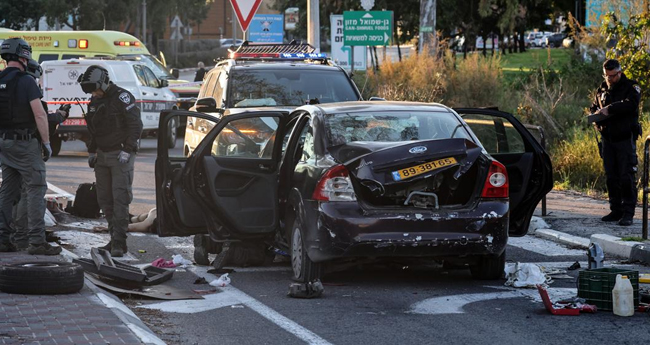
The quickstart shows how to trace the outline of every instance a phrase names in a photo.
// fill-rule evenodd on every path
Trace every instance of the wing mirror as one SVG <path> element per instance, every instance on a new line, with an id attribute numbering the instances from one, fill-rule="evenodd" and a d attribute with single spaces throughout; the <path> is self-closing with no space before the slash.
<path id="1" fill-rule="evenodd" d="M 160 80 L 159 81 L 159 88 L 161 88 L 168 87 L 169 85 L 169 84 L 168 80 L 164 79 Z"/>
<path id="2" fill-rule="evenodd" d="M 208 97 L 197 100 L 195 107 L 196 111 L 203 112 L 213 112 L 218 111 L 217 108 L 217 104 L 216 100 L 212 97 Z"/>
<path id="3" fill-rule="evenodd" d="M 178 79 L 180 74 L 180 73 L 179 69 L 175 68 L 172 68 L 170 71 L 170 72 L 174 77 L 174 78 Z"/>

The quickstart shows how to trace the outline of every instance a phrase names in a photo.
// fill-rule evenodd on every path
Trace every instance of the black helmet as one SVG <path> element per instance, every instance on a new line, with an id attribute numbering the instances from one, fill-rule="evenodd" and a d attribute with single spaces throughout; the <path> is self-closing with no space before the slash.
<path id="1" fill-rule="evenodd" d="M 81 75 L 79 77 L 77 81 L 80 83 L 82 90 L 86 93 L 91 93 L 96 90 L 100 89 L 105 92 L 110 85 L 110 81 L 108 71 L 104 68 L 96 65 L 92 65 Z"/>
<path id="2" fill-rule="evenodd" d="M 36 60 L 30 59 L 29 58 L 28 63 L 25 72 L 30 75 L 36 79 L 41 77 L 43 73 L 43 71 L 40 65 Z"/>
<path id="3" fill-rule="evenodd" d="M 32 49 L 28 43 L 24 40 L 20 38 L 10 38 L 3 41 L 0 47 L 0 55 L 4 60 L 9 61 L 19 61 L 18 58 L 21 57 L 27 59 L 31 59 L 31 55 Z"/>

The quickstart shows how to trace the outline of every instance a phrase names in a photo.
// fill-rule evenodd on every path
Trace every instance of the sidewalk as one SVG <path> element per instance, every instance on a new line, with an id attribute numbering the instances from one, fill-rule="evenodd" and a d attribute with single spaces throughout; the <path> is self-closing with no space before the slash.
<path id="1" fill-rule="evenodd" d="M 640 261 L 650 264 L 650 242 L 643 243 L 632 241 L 622 241 L 621 238 L 642 236 L 642 208 L 637 206 L 633 226 L 620 226 L 615 222 L 602 222 L 600 218 L 609 213 L 608 201 L 596 199 L 573 191 L 551 191 L 547 196 L 547 216 L 541 216 L 541 202 L 533 215 L 541 218 L 546 224 L 531 226 L 530 234 L 573 247 L 587 248 L 590 242 L 596 242 L 602 247 L 606 255 L 619 257 L 633 261 Z"/>
<path id="2" fill-rule="evenodd" d="M 0 293 L 0 344 L 164 344 L 117 298 L 86 280 L 83 289 L 75 294 L 57 295 L 29 295 Z M 54 256 L 40 256 L 30 255 L 24 252 L 0 253 L 0 261 L 2 265 L 21 262 L 40 261 L 68 261 L 64 255 Z M 64 250 L 68 258 L 75 255 Z"/>

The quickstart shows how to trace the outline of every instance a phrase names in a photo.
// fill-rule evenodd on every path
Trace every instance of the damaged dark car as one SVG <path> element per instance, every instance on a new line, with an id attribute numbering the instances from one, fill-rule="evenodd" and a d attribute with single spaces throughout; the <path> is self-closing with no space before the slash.
<path id="1" fill-rule="evenodd" d="M 211 244 L 199 244 L 197 249 L 221 253 L 232 245 L 273 246 L 290 254 L 294 279 L 304 283 L 321 277 L 325 263 L 371 259 L 414 259 L 469 264 L 472 275 L 479 279 L 498 279 L 503 272 L 508 236 L 525 236 L 534 208 L 552 186 L 552 169 L 548 155 L 527 129 L 510 114 L 490 109 L 453 109 L 437 104 L 394 102 L 348 102 L 303 106 L 291 112 L 260 110 L 224 117 L 219 120 L 200 113 L 181 111 L 162 112 L 159 130 L 179 117 L 190 116 L 217 122 L 190 157 L 175 156 L 163 138 L 159 138 L 156 171 L 157 206 L 159 210 L 158 229 L 159 236 L 183 236 L 208 233 Z"/>

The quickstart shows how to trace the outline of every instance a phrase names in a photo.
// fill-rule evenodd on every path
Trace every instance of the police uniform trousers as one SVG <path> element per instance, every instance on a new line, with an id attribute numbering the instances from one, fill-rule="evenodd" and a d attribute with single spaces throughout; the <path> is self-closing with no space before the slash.
<path id="1" fill-rule="evenodd" d="M 610 211 L 620 213 L 625 216 L 634 216 L 637 199 L 636 176 L 638 161 L 636 150 L 635 140 L 630 138 L 620 141 L 614 142 L 604 139 L 602 141 L 602 154 L 606 178 L 607 189 L 609 195 Z"/>
<path id="2" fill-rule="evenodd" d="M 28 218 L 27 193 L 26 185 L 22 184 L 20 201 L 14 206 L 13 215 L 13 220 L 12 227 L 14 231 L 12 239 L 12 243 L 19 247 L 26 247 L 29 242 L 28 222 Z"/>
<path id="3" fill-rule="evenodd" d="M 0 157 L 2 169 L 2 183 L 0 187 L 0 243 L 9 243 L 13 230 L 11 229 L 13 206 L 20 199 L 21 187 L 25 188 L 25 199 L 27 211 L 27 235 L 29 244 L 38 245 L 45 243 L 45 226 L 44 222 L 45 206 L 44 196 L 47 190 L 45 162 L 43 160 L 40 142 L 35 138 L 24 140 L 4 139 L 0 138 Z"/>
<path id="4" fill-rule="evenodd" d="M 120 245 L 126 245 L 127 232 L 129 221 L 129 205 L 133 199 L 132 190 L 132 185 L 134 173 L 134 166 L 135 156 L 133 153 L 127 163 L 119 163 L 118 158 L 119 150 L 115 151 L 105 152 L 97 150 L 97 161 L 95 165 L 95 172 L 98 202 L 108 222 L 108 227 L 112 243 Z"/>

